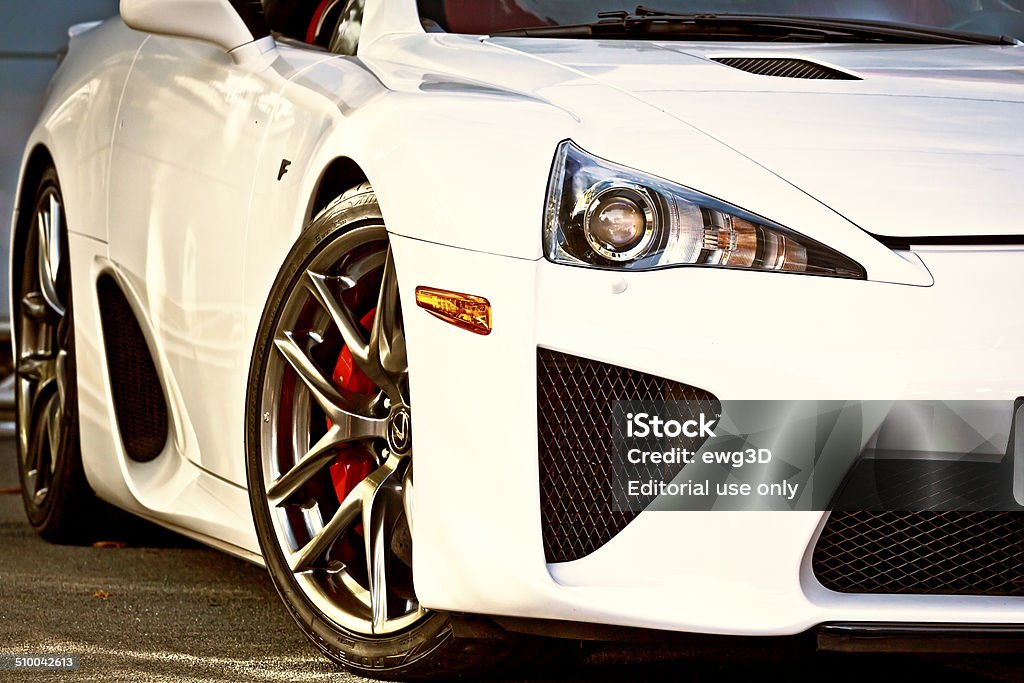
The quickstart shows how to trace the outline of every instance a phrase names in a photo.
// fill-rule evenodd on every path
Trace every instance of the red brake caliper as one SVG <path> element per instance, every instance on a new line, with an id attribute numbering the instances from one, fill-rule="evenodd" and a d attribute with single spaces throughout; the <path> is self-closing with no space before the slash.
<path id="1" fill-rule="evenodd" d="M 373 455 L 365 449 L 356 445 L 343 445 L 338 450 L 338 454 L 330 466 L 329 471 L 339 503 L 364 479 L 372 472 L 374 461 Z M 351 392 L 371 396 L 377 392 L 377 387 L 353 361 L 351 350 L 344 344 L 331 377 L 336 385 Z M 376 308 L 373 308 L 359 322 L 365 329 L 370 330 L 374 320 Z M 361 533 L 361 524 L 355 530 Z M 329 429 L 332 424 L 328 421 Z"/>

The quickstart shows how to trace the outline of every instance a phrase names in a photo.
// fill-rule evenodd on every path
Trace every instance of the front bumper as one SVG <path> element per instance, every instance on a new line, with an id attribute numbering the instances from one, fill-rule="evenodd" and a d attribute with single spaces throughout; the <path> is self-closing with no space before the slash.
<path id="1" fill-rule="evenodd" d="M 694 268 L 621 275 L 458 250 L 396 236 L 392 241 L 404 299 L 411 303 L 415 286 L 426 285 L 485 296 L 493 303 L 494 331 L 487 338 L 468 334 L 406 306 L 415 414 L 415 582 L 423 605 L 446 610 L 724 634 L 794 634 L 824 622 L 1024 623 L 1024 598 L 838 594 L 822 588 L 809 568 L 811 551 L 825 517 L 817 512 L 644 512 L 605 546 L 578 561 L 548 565 L 544 558 L 539 507 L 537 440 L 536 351 L 538 346 L 658 375 L 709 390 L 721 399 L 1013 399 L 1024 393 L 1024 320 L 1012 310 L 1013 293 L 1024 291 L 1024 249 L 980 248 L 918 251 L 934 278 L 932 287 Z"/>

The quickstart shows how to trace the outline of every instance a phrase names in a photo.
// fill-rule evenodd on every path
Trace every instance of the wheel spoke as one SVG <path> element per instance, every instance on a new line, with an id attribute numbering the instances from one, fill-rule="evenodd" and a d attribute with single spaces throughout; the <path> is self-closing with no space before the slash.
<path id="1" fill-rule="evenodd" d="M 24 468 L 26 473 L 25 477 L 26 481 L 26 490 L 33 493 L 39 483 L 39 474 L 42 467 L 42 443 L 38 440 L 31 444 L 30 450 L 27 453 Z"/>
<path id="2" fill-rule="evenodd" d="M 308 354 L 299 343 L 295 334 L 291 332 L 287 332 L 275 339 L 275 346 L 288 362 L 302 381 L 310 391 L 314 399 L 332 421 L 345 420 L 345 415 L 340 408 L 344 401 L 341 394 L 327 378 L 322 374 Z"/>
<path id="3" fill-rule="evenodd" d="M 364 500 L 372 498 L 375 493 L 394 473 L 399 460 L 391 456 L 385 463 L 353 488 L 341 503 L 339 508 L 329 522 L 302 548 L 291 557 L 291 570 L 296 573 L 308 571 L 319 567 L 319 563 L 335 541 L 352 526 L 364 508 Z"/>
<path id="4" fill-rule="evenodd" d="M 50 460 L 49 465 L 52 472 L 56 464 L 57 455 L 60 451 L 62 434 L 62 428 L 63 412 L 57 395 L 56 394 L 50 398 L 45 410 L 46 432 L 50 453 Z"/>
<path id="5" fill-rule="evenodd" d="M 363 490 L 358 486 L 348 495 L 330 521 L 302 548 L 291 557 L 291 568 L 294 573 L 306 572 L 318 568 L 320 561 L 337 538 L 347 531 L 358 516 L 361 508 L 361 497 Z"/>
<path id="6" fill-rule="evenodd" d="M 285 332 L 275 340 L 275 346 L 288 362 L 309 390 L 315 400 L 332 423 L 346 425 L 366 438 L 377 434 L 376 419 L 364 416 L 359 413 L 372 413 L 378 402 L 378 397 L 356 394 L 339 388 L 320 371 L 307 349 L 310 344 L 301 342 L 299 336 L 292 332 Z M 311 334 L 311 339 L 315 344 L 321 341 Z M 365 426 L 357 426 L 360 421 L 367 422 Z"/>
<path id="7" fill-rule="evenodd" d="M 402 490 L 402 500 L 406 522 L 409 526 L 410 536 L 412 532 L 413 510 L 414 489 L 413 474 L 413 464 L 410 458 L 410 462 L 403 475 Z"/>
<path id="8" fill-rule="evenodd" d="M 358 324 L 350 311 L 331 290 L 327 276 L 308 270 L 308 277 L 311 285 L 310 290 L 329 314 L 349 350 L 356 365 L 379 387 L 394 401 L 400 400 L 400 394 L 396 384 L 381 365 L 379 352 L 374 350 L 374 340 L 372 336 L 368 339 L 365 330 Z"/>
<path id="9" fill-rule="evenodd" d="M 54 399 L 52 394 L 41 407 L 34 410 L 30 418 L 31 422 L 28 432 L 28 440 L 24 468 L 24 487 L 36 505 L 40 505 L 47 495 L 57 452 L 55 447 L 53 415 Z M 48 449 L 49 459 L 44 456 Z"/>
<path id="10" fill-rule="evenodd" d="M 59 236 L 60 206 L 55 196 L 51 196 L 48 208 L 38 213 L 38 248 L 37 265 L 42 296 L 46 303 L 59 317 L 63 317 L 65 310 L 56 291 L 57 272 L 54 268 L 54 263 L 59 263 L 61 257 L 59 243 Z"/>
<path id="11" fill-rule="evenodd" d="M 347 568 L 341 568 L 335 575 L 336 577 L 352 595 L 368 609 L 371 609 L 371 603 L 369 591 L 360 584 L 352 575 Z"/>
<path id="12" fill-rule="evenodd" d="M 56 373 L 56 359 L 37 353 L 31 353 L 21 357 L 18 363 L 17 372 L 25 378 L 41 382 L 45 382 L 54 378 Z"/>
<path id="13" fill-rule="evenodd" d="M 57 318 L 56 312 L 50 307 L 42 293 L 38 292 L 30 292 L 23 297 L 21 303 L 22 311 L 26 318 L 39 322 L 54 322 Z"/>
<path id="14" fill-rule="evenodd" d="M 390 533 L 396 518 L 396 501 L 400 501 L 400 490 L 396 487 L 381 486 L 363 501 L 363 524 L 370 602 L 372 632 L 383 634 L 388 616 L 388 594 L 387 559 L 390 546 Z"/>
<path id="15" fill-rule="evenodd" d="M 59 239 L 60 235 L 60 227 L 63 219 L 62 212 L 62 206 L 58 201 L 56 195 L 50 195 L 50 235 L 49 248 L 46 254 L 49 256 L 50 270 L 53 275 L 54 282 L 56 282 L 60 263 L 62 258 L 61 247 Z"/>
<path id="16" fill-rule="evenodd" d="M 370 337 L 369 348 L 370 355 L 377 359 L 383 371 L 393 378 L 399 377 L 407 371 L 407 365 L 404 334 L 400 322 L 399 291 L 392 253 L 389 247 L 384 268 L 376 313 Z"/>
<path id="17" fill-rule="evenodd" d="M 384 514 L 374 514 L 370 513 L 371 525 L 364 524 L 366 544 L 368 580 L 370 588 L 370 595 L 372 622 L 372 629 L 375 634 L 383 632 L 387 614 L 386 542 L 385 535 Z M 373 501 L 364 505 L 364 519 L 374 506 Z"/>
<path id="18" fill-rule="evenodd" d="M 25 470 L 28 470 L 27 462 L 32 444 L 32 439 L 30 428 L 32 417 L 32 401 L 34 397 L 34 389 L 33 384 L 29 379 L 22 377 L 17 377 L 17 384 L 18 397 L 17 404 L 18 413 L 17 417 L 19 446 L 19 451 L 26 460 Z"/>
<path id="19" fill-rule="evenodd" d="M 24 484 L 23 484 L 25 491 L 34 497 L 37 489 L 38 475 L 38 467 L 34 467 L 30 468 L 26 468 L 24 476 Z"/>
<path id="20" fill-rule="evenodd" d="M 324 466 L 334 458 L 337 443 L 336 438 L 338 430 L 335 426 L 326 434 L 296 463 L 294 467 L 277 479 L 268 489 L 267 494 L 272 504 L 279 506 L 283 504 Z"/>
<path id="21" fill-rule="evenodd" d="M 334 424 L 328 431 L 293 467 L 270 486 L 267 492 L 271 502 L 279 506 L 283 504 L 298 490 L 326 465 L 333 460 L 338 446 L 355 441 L 370 439 L 386 439 L 387 421 L 346 413 L 346 420 Z"/>
<path id="22" fill-rule="evenodd" d="M 354 318 L 348 309 L 331 290 L 327 276 L 309 270 L 307 274 L 310 286 L 310 290 L 329 314 L 334 324 L 342 335 L 342 339 L 352 354 L 354 358 L 366 358 L 368 348 L 364 330 Z M 350 286 L 348 281 L 344 281 L 345 286 Z"/>
<path id="23" fill-rule="evenodd" d="M 54 360 L 54 377 L 57 388 L 59 400 L 59 405 L 62 409 L 66 404 L 66 399 L 68 388 L 67 384 L 68 380 L 67 372 L 68 354 L 67 350 L 61 349 Z"/>

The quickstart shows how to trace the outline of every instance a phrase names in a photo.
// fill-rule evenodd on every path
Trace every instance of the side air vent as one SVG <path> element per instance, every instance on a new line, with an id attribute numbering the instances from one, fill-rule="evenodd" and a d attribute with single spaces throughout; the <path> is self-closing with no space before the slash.
<path id="1" fill-rule="evenodd" d="M 716 57 L 711 60 L 727 66 L 757 75 L 774 77 L 804 79 L 827 80 L 863 80 L 856 76 L 806 60 L 787 58 L 753 58 L 731 57 Z"/>
<path id="2" fill-rule="evenodd" d="M 150 462 L 163 452 L 168 438 L 168 410 L 163 389 L 144 335 L 126 297 L 114 278 L 109 275 L 102 275 L 97 283 L 104 346 L 117 425 L 126 454 L 133 460 L 140 462 Z"/>

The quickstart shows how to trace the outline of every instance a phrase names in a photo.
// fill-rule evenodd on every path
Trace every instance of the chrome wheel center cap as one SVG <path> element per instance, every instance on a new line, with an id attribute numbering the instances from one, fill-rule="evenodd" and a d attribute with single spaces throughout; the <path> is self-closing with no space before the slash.
<path id="1" fill-rule="evenodd" d="M 388 418 L 387 439 L 389 449 L 397 455 L 406 455 L 411 449 L 412 438 L 411 431 L 411 413 L 408 407 L 399 405 Z"/>

